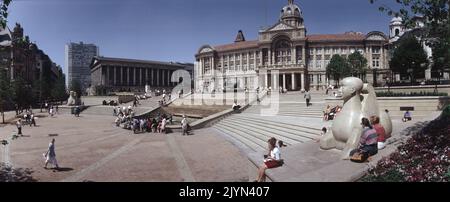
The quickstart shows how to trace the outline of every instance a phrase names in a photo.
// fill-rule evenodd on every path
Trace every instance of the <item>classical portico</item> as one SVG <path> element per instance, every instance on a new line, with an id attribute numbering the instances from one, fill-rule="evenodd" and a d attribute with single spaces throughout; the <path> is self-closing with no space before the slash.
<path id="1" fill-rule="evenodd" d="M 145 85 L 149 85 L 152 87 L 161 87 L 159 88 L 175 87 L 179 82 L 172 82 L 171 77 L 174 72 L 178 70 L 185 70 L 192 74 L 192 64 L 173 63 L 165 62 L 151 61 L 127 59 L 99 57 L 94 57 L 91 66 L 91 78 L 93 86 L 103 86 L 114 91 L 120 91 L 137 90 L 144 91 Z"/>

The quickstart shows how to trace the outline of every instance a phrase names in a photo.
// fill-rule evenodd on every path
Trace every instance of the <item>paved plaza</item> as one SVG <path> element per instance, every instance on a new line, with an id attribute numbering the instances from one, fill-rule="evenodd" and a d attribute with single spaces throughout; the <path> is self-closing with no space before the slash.
<path id="1" fill-rule="evenodd" d="M 246 172 L 241 172 L 246 169 L 246 159 L 236 148 L 219 136 L 209 132 L 209 129 L 195 131 L 195 135 L 189 136 L 182 136 L 178 134 L 171 134 L 167 135 L 151 133 L 135 134 L 128 130 L 124 130 L 113 126 L 113 116 L 99 116 L 82 114 L 79 118 L 68 115 L 58 115 L 52 118 L 43 118 L 37 120 L 38 127 L 24 126 L 23 130 L 24 136 L 10 142 L 9 147 L 11 163 L 14 167 L 29 168 L 33 171 L 33 177 L 40 181 L 248 181 Z M 59 171 L 48 170 L 44 169 L 44 159 L 42 155 L 47 149 L 49 143 L 52 138 L 56 139 L 56 153 L 58 162 L 61 168 Z M 16 130 L 14 124 L 1 128 L 0 139 L 8 139 Z M 48 136 L 53 134 L 58 136 Z"/>
<path id="2" fill-rule="evenodd" d="M 314 91 L 312 95 L 312 105 L 307 108 L 302 94 L 298 92 L 267 96 L 259 104 L 255 102 L 242 112 L 225 117 L 211 127 L 193 131 L 191 136 L 182 136 L 177 132 L 168 134 L 152 133 L 135 134 L 131 131 L 116 127 L 113 122 L 112 106 L 91 106 L 78 117 L 65 113 L 58 114 L 51 118 L 45 112 L 38 114 L 46 117 L 37 119 L 37 127 L 23 126 L 23 136 L 11 141 L 11 136 L 17 132 L 16 126 L 12 124 L 0 127 L 0 139 L 6 139 L 10 142 L 7 155 L 2 145 L 2 162 L 7 158 L 14 167 L 31 169 L 33 178 L 39 181 L 146 181 L 253 181 L 252 173 L 248 170 L 252 158 L 265 152 L 267 148 L 267 139 L 274 137 L 285 142 L 289 155 L 284 156 L 287 160 L 302 159 L 306 164 L 294 169 L 301 176 L 294 181 L 338 181 L 352 179 L 353 174 L 363 171 L 365 166 L 341 160 L 336 150 L 327 151 L 319 150 L 320 128 L 331 126 L 332 121 L 323 121 L 322 115 L 327 95 L 320 91 Z M 43 154 L 52 138 L 56 138 L 56 155 L 61 168 L 57 170 L 43 168 L 44 164 Z M 393 137 L 397 137 L 402 130 L 418 121 L 403 123 L 397 118 L 393 118 L 394 130 Z M 157 97 L 140 102 L 139 110 L 143 111 L 157 108 L 157 100 L 161 98 Z M 346 170 L 347 174 L 341 176 L 342 172 L 331 172 L 327 175 L 315 176 L 317 169 L 330 169 L 329 167 Z M 271 104 L 276 106 L 276 111 L 269 115 L 262 112 L 271 106 L 267 104 L 272 98 L 276 98 Z M 9 111 L 6 115 L 6 120 L 13 120 L 15 113 Z"/>

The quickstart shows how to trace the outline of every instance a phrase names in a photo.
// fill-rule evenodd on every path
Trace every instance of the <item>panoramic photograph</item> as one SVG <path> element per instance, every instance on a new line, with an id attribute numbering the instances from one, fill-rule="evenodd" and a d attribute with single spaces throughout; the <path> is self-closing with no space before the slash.
<path id="1" fill-rule="evenodd" d="M 450 1 L 444 0 L 168 0 L 0 0 L 0 182 L 222 182 L 247 183 L 246 187 L 227 187 L 221 190 L 197 189 L 193 183 L 176 190 L 177 196 L 213 198 L 217 194 L 230 198 L 238 196 L 275 196 L 269 185 L 281 182 L 450 182 Z"/>

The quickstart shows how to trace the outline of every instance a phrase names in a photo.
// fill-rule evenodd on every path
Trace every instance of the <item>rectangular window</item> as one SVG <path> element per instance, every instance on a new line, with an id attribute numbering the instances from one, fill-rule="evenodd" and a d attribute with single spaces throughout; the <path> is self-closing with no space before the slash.
<path id="1" fill-rule="evenodd" d="M 317 48 L 317 51 L 316 51 L 318 55 L 321 54 L 322 54 L 322 48 Z"/>
<path id="2" fill-rule="evenodd" d="M 380 52 L 380 47 L 372 47 L 372 53 L 377 54 L 381 53 Z"/>

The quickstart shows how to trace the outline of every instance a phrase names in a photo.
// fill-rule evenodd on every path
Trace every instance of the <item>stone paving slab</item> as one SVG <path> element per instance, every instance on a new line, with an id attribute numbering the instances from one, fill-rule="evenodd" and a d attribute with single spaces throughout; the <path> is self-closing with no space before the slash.
<path id="1" fill-rule="evenodd" d="M 116 128 L 113 124 L 110 116 L 83 115 L 76 117 L 69 115 L 58 115 L 53 118 L 46 118 L 38 119 L 38 127 L 32 127 L 24 126 L 23 131 L 27 137 L 21 137 L 16 140 L 10 140 L 10 158 L 13 166 L 33 169 L 33 177 L 41 181 L 174 181 L 247 181 L 245 172 L 240 172 L 246 169 L 247 158 L 243 155 L 231 144 L 218 135 L 209 131 L 197 130 L 194 135 L 186 136 L 176 133 L 167 135 L 151 133 L 134 134 L 130 131 Z M 56 138 L 56 153 L 59 164 L 62 170 L 58 171 L 43 169 L 44 159 L 42 155 L 47 149 L 49 143 L 52 138 Z M 8 125 L 0 129 L 0 139 L 9 139 L 16 129 L 15 125 Z M 182 172 L 191 172 L 193 180 L 187 180 L 183 177 Z M 185 167 L 181 167 L 177 162 L 177 158 L 186 161 Z M 169 146 L 168 137 L 173 138 L 173 147 Z M 51 137 L 47 134 L 59 134 Z M 0 152 L 4 152 L 1 147 Z"/>

